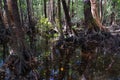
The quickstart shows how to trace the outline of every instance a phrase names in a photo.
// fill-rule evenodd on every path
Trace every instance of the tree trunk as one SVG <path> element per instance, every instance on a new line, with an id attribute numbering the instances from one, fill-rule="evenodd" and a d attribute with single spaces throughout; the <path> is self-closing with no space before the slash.
<path id="1" fill-rule="evenodd" d="M 116 1 L 113 1 L 112 3 L 112 7 L 111 20 L 110 25 L 114 25 L 115 23 L 115 13 Z"/>
<path id="2" fill-rule="evenodd" d="M 2 0 L 0 0 L 0 15 L 2 11 Z"/>
<path id="3" fill-rule="evenodd" d="M 20 19 L 19 11 L 18 7 L 17 0 L 8 0 L 10 1 L 9 6 L 10 7 L 12 7 L 8 10 L 11 10 L 12 17 L 14 21 L 14 24 L 12 28 L 12 34 L 10 39 L 11 39 L 9 44 L 12 52 L 11 56 L 13 54 L 17 56 L 17 59 L 16 57 L 15 61 L 10 62 L 9 60 L 5 62 L 9 65 L 10 65 L 10 63 L 15 64 L 14 67 L 14 68 L 16 72 L 14 72 L 14 74 L 21 75 L 25 74 L 23 75 L 25 75 L 29 72 L 31 67 L 30 66 L 28 63 L 30 60 L 31 62 L 32 54 L 33 56 L 32 52 L 29 51 L 29 49 L 25 43 L 25 36 L 22 25 L 21 26 Z M 11 68 L 9 66 L 7 67 Z M 17 61 L 19 62 L 16 62 Z"/>
<path id="4" fill-rule="evenodd" d="M 68 9 L 67 5 L 65 0 L 61 0 L 62 2 L 63 8 L 65 15 L 65 17 L 67 25 L 67 31 L 71 33 L 71 20 Z"/>
<path id="5" fill-rule="evenodd" d="M 84 0 L 84 13 L 85 23 L 85 27 L 89 29 L 94 28 L 94 27 L 91 22 L 94 22 L 95 24 L 95 22 L 92 15 L 91 11 L 91 7 L 90 0 Z M 89 12 L 89 16 L 88 14 Z"/>
<path id="6" fill-rule="evenodd" d="M 49 20 L 53 25 L 55 21 L 55 16 L 54 12 L 55 8 L 54 10 L 55 6 L 54 3 L 55 5 L 55 1 L 53 0 L 49 0 L 49 6 L 48 10 L 49 8 L 48 12 L 48 16 Z"/>
<path id="7" fill-rule="evenodd" d="M 86 48 L 90 48 L 88 46 L 84 45 L 83 46 L 81 56 L 81 60 L 82 64 L 81 65 L 80 74 L 85 76 L 86 80 L 91 80 L 90 77 L 91 79 L 91 74 L 93 74 L 89 72 L 90 68 L 89 70 L 90 66 L 91 68 L 92 62 L 94 59 L 94 54 L 95 56 L 94 49 L 90 50 L 86 50 Z M 87 31 L 88 34 L 100 31 L 100 28 L 92 14 L 91 8 L 92 4 L 91 5 L 90 0 L 84 0 L 84 11 L 85 25 L 88 29 L 88 33 Z M 84 48 L 85 46 L 85 50 Z M 96 18 L 96 15 L 95 16 Z"/>
<path id="8" fill-rule="evenodd" d="M 29 37 L 31 50 L 33 50 L 33 52 L 36 52 L 35 40 L 36 36 L 35 27 L 35 22 L 33 18 L 31 17 L 33 17 L 32 8 L 32 1 L 30 0 L 26 0 L 27 4 L 27 8 L 28 16 L 29 24 L 28 24 L 30 31 Z M 35 55 L 35 54 L 34 53 L 34 55 Z"/>
<path id="9" fill-rule="evenodd" d="M 52 9 L 53 13 L 52 15 L 53 17 L 53 24 L 55 22 L 55 18 L 56 16 L 55 12 L 56 12 L 55 0 L 53 0 L 53 6 L 52 4 L 53 8 L 53 11 Z"/>
<path id="10" fill-rule="evenodd" d="M 104 21 L 103 20 L 103 5 L 102 4 L 103 0 L 99 0 L 99 6 L 100 4 L 99 10 L 100 8 L 99 12 L 100 18 L 100 22 Z"/>
<path id="11" fill-rule="evenodd" d="M 24 22 L 23 18 L 23 14 L 22 3 L 24 1 L 20 0 L 19 1 L 19 6 L 20 18 L 22 26 Z"/>
<path id="12" fill-rule="evenodd" d="M 100 21 L 99 14 L 98 13 L 98 9 L 97 4 L 98 6 L 97 1 L 98 0 L 90 0 L 91 4 L 91 9 L 92 15 L 96 23 L 100 29 L 104 29 L 104 28 L 101 22 Z"/>
<path id="13" fill-rule="evenodd" d="M 8 10 L 8 6 L 11 6 L 9 5 L 11 4 L 8 5 L 8 4 L 7 0 L 4 0 L 4 8 L 5 10 L 3 16 L 4 23 L 6 28 L 10 28 L 8 29 L 12 30 L 13 22 L 12 14 L 10 10 L 9 8 Z"/>
<path id="14" fill-rule="evenodd" d="M 72 5 L 71 9 L 72 7 L 71 12 L 71 17 L 74 17 L 75 13 L 74 15 L 74 1 L 72 0 L 71 3 L 72 1 Z"/>
<path id="15" fill-rule="evenodd" d="M 2 33 L 2 35 L 4 35 L 6 38 L 3 39 L 3 41 L 2 40 L 0 40 L 0 44 L 2 44 L 3 45 L 3 54 L 2 54 L 2 57 L 4 62 L 9 53 L 9 51 L 8 51 L 8 43 L 6 38 L 8 37 L 6 37 L 6 32 L 8 31 L 8 29 L 6 29 L 5 25 L 4 25 L 4 20 L 3 20 L 2 3 L 1 0 L 0 0 L 0 29 L 4 29 L 2 30 L 3 33 Z M 4 32 L 3 31 L 4 30 Z M 1 35 L 1 34 L 0 35 Z M 1 36 L 0 36 L 1 37 Z M 3 37 L 2 37 L 3 38 Z M 5 40 L 6 39 L 6 40 Z"/>
<path id="16" fill-rule="evenodd" d="M 62 30 L 61 17 L 61 4 L 60 0 L 58 0 L 58 17 L 60 30 L 60 39 L 63 39 L 64 37 L 63 30 Z"/>
<path id="17" fill-rule="evenodd" d="M 68 0 L 68 4 L 67 2 L 68 6 L 68 11 L 70 11 L 70 6 L 71 0 Z M 69 13 L 70 15 L 70 12 Z"/>
<path id="18" fill-rule="evenodd" d="M 45 18 L 47 18 L 47 14 L 46 9 L 47 8 L 46 5 L 46 0 L 44 0 L 44 12 Z"/>

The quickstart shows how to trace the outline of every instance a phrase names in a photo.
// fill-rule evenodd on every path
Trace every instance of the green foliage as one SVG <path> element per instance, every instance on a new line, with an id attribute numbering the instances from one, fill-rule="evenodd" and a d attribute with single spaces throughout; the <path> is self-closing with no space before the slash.
<path id="1" fill-rule="evenodd" d="M 46 31 L 48 29 L 52 27 L 51 21 L 50 23 L 48 19 L 49 18 L 44 18 L 44 17 L 40 19 L 38 24 L 41 25 L 37 27 L 40 28 L 41 28 L 41 29 Z"/>
<path id="2" fill-rule="evenodd" d="M 48 18 L 44 18 L 44 17 L 40 19 L 37 25 L 38 31 L 41 35 L 43 37 L 49 37 L 51 35 L 47 33 L 50 31 L 48 30 L 52 29 L 52 25 L 51 22 L 49 22 Z"/>
<path id="3" fill-rule="evenodd" d="M 82 0 L 76 0 L 74 1 L 74 5 L 72 6 L 72 4 L 70 6 L 71 7 L 71 12 L 73 8 L 74 13 L 75 14 L 74 17 L 72 17 L 72 22 L 76 22 L 79 21 L 81 18 L 84 18 L 84 12 L 83 12 L 84 7 L 83 7 L 84 5 Z M 72 12 L 71 13 L 72 13 Z"/>
<path id="4" fill-rule="evenodd" d="M 24 0 L 18 0 L 19 5 L 20 4 L 19 8 L 21 5 L 22 11 L 22 13 L 25 15 L 27 15 L 27 6 Z"/>

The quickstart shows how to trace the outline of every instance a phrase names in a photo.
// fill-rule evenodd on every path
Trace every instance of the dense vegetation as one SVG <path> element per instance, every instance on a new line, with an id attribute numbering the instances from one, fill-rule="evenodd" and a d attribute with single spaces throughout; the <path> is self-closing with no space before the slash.
<path id="1" fill-rule="evenodd" d="M 120 38 L 120 0 L 0 0 L 0 80 L 119 80 L 120 78 Z"/>

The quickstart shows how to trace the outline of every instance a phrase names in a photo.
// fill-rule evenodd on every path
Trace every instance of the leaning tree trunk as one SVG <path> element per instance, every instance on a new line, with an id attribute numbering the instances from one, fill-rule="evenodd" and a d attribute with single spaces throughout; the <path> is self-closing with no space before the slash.
<path id="1" fill-rule="evenodd" d="M 77 35 L 76 31 L 72 28 L 71 18 L 69 12 L 69 10 L 67 4 L 65 0 L 61 0 L 62 3 L 65 16 L 65 18 L 67 25 L 65 26 L 67 26 L 66 30 L 69 35 L 71 34 L 74 35 L 72 34 Z"/>
<path id="2" fill-rule="evenodd" d="M 98 5 L 97 7 L 98 3 L 97 5 L 97 0 L 90 0 L 91 4 L 91 9 L 92 15 L 96 23 L 100 29 L 104 29 L 104 28 L 101 22 L 100 23 L 100 18 L 98 12 Z"/>
<path id="3" fill-rule="evenodd" d="M 84 13 L 85 21 L 85 25 L 88 30 L 88 34 L 89 33 L 96 31 L 99 31 L 101 28 L 94 17 L 93 16 L 92 11 L 91 13 L 91 9 L 92 3 L 91 5 L 90 0 L 84 0 Z M 93 11 L 94 13 L 94 10 Z M 89 15 L 88 16 L 88 14 L 89 14 Z"/>
<path id="4" fill-rule="evenodd" d="M 65 0 L 61 0 L 62 2 L 63 8 L 65 15 L 65 17 L 67 25 L 67 30 L 71 31 L 71 20 L 70 15 L 68 9 L 68 7 Z"/>

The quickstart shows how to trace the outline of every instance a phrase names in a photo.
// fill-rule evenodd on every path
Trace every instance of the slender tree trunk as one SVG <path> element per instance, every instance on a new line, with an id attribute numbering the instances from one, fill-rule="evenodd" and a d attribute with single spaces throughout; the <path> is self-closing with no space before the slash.
<path id="1" fill-rule="evenodd" d="M 102 4 L 103 0 L 99 0 L 99 6 L 100 4 L 99 10 L 100 8 L 99 12 L 100 18 L 100 22 L 104 21 L 103 20 L 103 5 Z"/>
<path id="2" fill-rule="evenodd" d="M 50 21 L 53 25 L 55 20 L 54 17 L 55 19 L 54 14 L 54 0 L 49 0 L 49 4 L 48 13 L 49 22 Z"/>
<path id="3" fill-rule="evenodd" d="M 68 4 L 67 2 L 68 7 L 69 15 L 70 13 L 70 8 L 71 0 L 68 0 Z"/>
<path id="4" fill-rule="evenodd" d="M 47 14 L 46 9 L 47 8 L 46 5 L 46 0 L 44 0 L 44 12 L 45 18 L 47 18 Z"/>
<path id="5" fill-rule="evenodd" d="M 2 0 L 0 0 L 0 14 L 3 15 L 1 14 L 2 10 Z"/>
<path id="6" fill-rule="evenodd" d="M 63 8 L 65 15 L 65 17 L 67 25 L 67 31 L 71 33 L 71 20 L 68 9 L 67 5 L 65 0 L 61 0 L 62 2 Z"/>
<path id="7" fill-rule="evenodd" d="M 62 26 L 61 21 L 61 4 L 60 0 L 58 0 L 58 17 L 60 30 L 60 38 L 63 39 L 64 37 Z"/>
<path id="8" fill-rule="evenodd" d="M 65 0 L 61 0 L 62 2 L 64 12 L 65 16 L 65 21 L 66 19 L 67 26 L 66 30 L 70 37 L 71 33 L 73 36 L 73 33 L 76 37 L 77 35 L 75 30 L 71 28 L 72 26 L 71 19 L 68 9 L 68 7 Z"/>
<path id="9" fill-rule="evenodd" d="M 110 24 L 113 25 L 115 24 L 115 6 L 116 8 L 115 4 L 116 6 L 116 1 L 113 1 L 112 4 L 112 11 L 111 16 L 111 20 Z"/>
<path id="10" fill-rule="evenodd" d="M 102 24 L 104 24 L 108 22 L 105 15 L 107 11 L 106 11 L 105 7 L 107 6 L 107 0 L 104 0 L 104 4 L 103 2 L 102 5 L 103 6 L 102 9 Z M 103 0 L 102 0 L 102 1 L 103 1 Z"/>
<path id="11" fill-rule="evenodd" d="M 36 52 L 36 48 L 35 43 L 36 45 L 35 40 L 36 36 L 35 27 L 35 22 L 33 18 L 31 17 L 33 17 L 32 8 L 32 1 L 30 0 L 26 0 L 27 4 L 27 10 L 28 14 L 29 26 L 30 32 L 29 36 L 30 42 L 30 46 L 34 53 L 35 52 Z M 36 54 L 34 54 L 34 55 L 35 55 Z"/>
<path id="12" fill-rule="evenodd" d="M 62 0 L 58 0 L 58 17 L 60 30 L 60 39 L 63 39 L 64 37 L 62 29 L 61 18 L 61 2 L 60 1 Z M 62 64 L 60 62 L 59 64 L 59 71 L 60 69 L 59 74 L 59 80 L 62 80 L 64 78 L 65 74 L 66 73 L 60 70 L 62 68 Z"/>
<path id="13" fill-rule="evenodd" d="M 12 13 L 11 13 L 9 9 L 8 11 L 8 7 L 7 0 L 4 0 L 4 8 L 5 10 L 3 16 L 4 20 L 3 18 L 5 26 L 5 27 L 10 29 L 11 30 L 12 30 L 13 22 L 13 20 L 11 18 Z"/>
<path id="14" fill-rule="evenodd" d="M 24 1 L 20 0 L 19 0 L 19 6 L 20 18 L 22 26 L 23 24 L 24 19 L 23 21 L 23 16 L 22 3 Z"/>
<path id="15" fill-rule="evenodd" d="M 74 1 L 72 0 L 72 5 L 71 9 L 72 7 L 71 12 L 71 17 L 74 17 Z"/>
<path id="16" fill-rule="evenodd" d="M 48 2 L 46 0 L 44 0 L 44 14 L 46 19 L 48 17 L 50 21 L 53 22 L 53 11 L 52 10 L 54 9 L 52 7 L 53 6 L 53 2 L 52 2 L 53 0 L 49 0 L 49 5 L 47 6 L 47 4 L 46 3 Z M 48 65 L 48 62 L 49 62 L 48 57 L 45 58 L 45 79 L 48 80 L 50 79 L 50 70 L 49 70 L 49 67 L 50 65 Z M 50 49 L 48 47 L 49 42 L 48 42 L 48 37 L 45 35 L 45 54 Z M 48 9 L 48 15 L 47 15 L 47 11 L 46 10 Z M 48 27 L 48 26 L 45 26 L 45 27 Z M 46 33 L 46 34 L 48 34 Z M 49 7 L 48 6 L 49 6 Z M 52 64 L 51 65 L 52 65 Z"/>
<path id="17" fill-rule="evenodd" d="M 52 5 L 53 9 L 52 7 L 53 11 L 52 9 L 53 13 L 52 12 L 53 19 L 53 24 L 55 22 L 55 18 L 56 16 L 55 12 L 56 12 L 55 8 L 56 8 L 55 4 L 55 0 L 53 0 L 52 4 L 54 5 Z"/>

